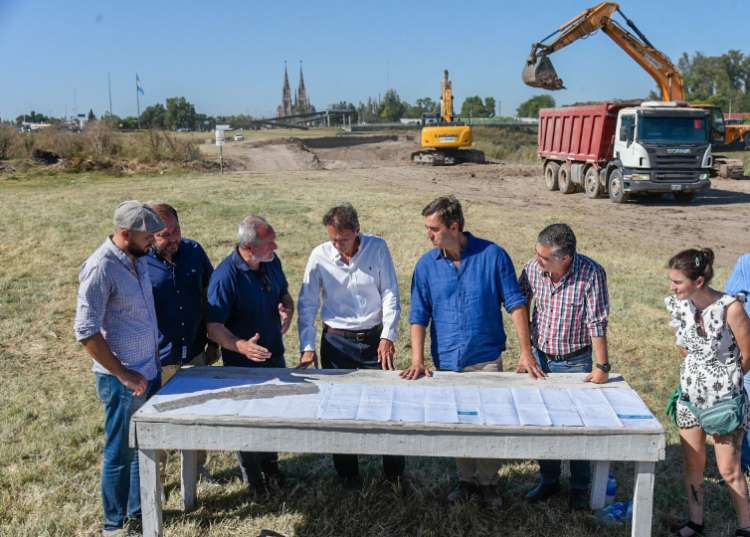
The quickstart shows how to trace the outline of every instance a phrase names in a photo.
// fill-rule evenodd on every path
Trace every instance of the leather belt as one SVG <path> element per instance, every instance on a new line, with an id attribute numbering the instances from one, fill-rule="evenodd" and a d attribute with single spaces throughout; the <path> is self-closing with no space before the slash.
<path id="1" fill-rule="evenodd" d="M 323 329 L 323 333 L 327 332 L 360 342 L 366 341 L 374 335 L 382 333 L 382 323 L 366 330 L 353 330 L 334 328 L 324 324 Z"/>
<path id="2" fill-rule="evenodd" d="M 550 354 L 545 352 L 538 349 L 537 350 L 538 353 L 545 358 L 550 361 L 564 361 L 575 356 L 582 354 L 591 350 L 591 345 L 588 345 L 566 354 Z"/>

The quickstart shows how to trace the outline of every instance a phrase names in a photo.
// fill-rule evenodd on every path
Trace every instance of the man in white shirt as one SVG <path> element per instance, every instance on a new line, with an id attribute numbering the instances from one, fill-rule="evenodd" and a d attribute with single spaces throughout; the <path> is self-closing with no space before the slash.
<path id="1" fill-rule="evenodd" d="M 395 269 L 387 244 L 382 238 L 361 233 L 356 210 L 347 203 L 331 208 L 322 219 L 330 240 L 314 248 L 307 263 L 298 303 L 299 313 L 298 322 L 301 356 L 299 367 L 317 366 L 315 321 L 322 299 L 321 320 L 323 324 L 321 343 L 321 367 L 328 369 L 394 369 L 395 342 L 400 314 L 399 292 Z M 357 488 L 361 485 L 357 456 L 335 454 L 333 458 L 336 471 L 348 488 Z M 384 474 L 389 481 L 398 482 L 404 470 L 404 457 L 383 455 Z"/>

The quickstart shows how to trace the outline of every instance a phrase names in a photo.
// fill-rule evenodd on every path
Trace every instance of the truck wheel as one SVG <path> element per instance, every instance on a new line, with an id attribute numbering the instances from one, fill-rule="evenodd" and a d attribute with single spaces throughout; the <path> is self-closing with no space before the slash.
<path id="1" fill-rule="evenodd" d="M 571 177 L 571 166 L 567 163 L 560 167 L 558 174 L 558 184 L 560 192 L 564 194 L 573 194 L 576 190 L 576 185 L 572 182 Z"/>
<path id="2" fill-rule="evenodd" d="M 584 191 L 586 196 L 593 199 L 601 197 L 603 192 L 603 188 L 599 180 L 599 173 L 594 166 L 589 166 L 584 177 Z"/>
<path id="3" fill-rule="evenodd" d="M 688 203 L 692 201 L 695 197 L 695 192 L 674 192 L 673 195 L 676 201 L 680 203 Z"/>
<path id="4" fill-rule="evenodd" d="M 560 168 L 559 164 L 553 161 L 548 161 L 545 166 L 544 171 L 544 177 L 546 186 L 548 190 L 553 191 L 558 190 L 558 173 Z"/>
<path id="5" fill-rule="evenodd" d="M 608 188 L 610 200 L 615 203 L 622 203 L 628 200 L 628 194 L 624 192 L 622 171 L 618 169 L 614 169 L 610 174 L 608 182 Z"/>

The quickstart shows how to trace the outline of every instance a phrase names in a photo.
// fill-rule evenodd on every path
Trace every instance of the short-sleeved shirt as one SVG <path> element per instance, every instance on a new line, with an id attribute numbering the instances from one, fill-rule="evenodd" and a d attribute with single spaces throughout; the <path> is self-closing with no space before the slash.
<path id="1" fill-rule="evenodd" d="M 204 250 L 198 242 L 183 238 L 180 242 L 178 250 L 173 256 L 171 262 L 163 258 L 152 250 L 146 258 L 152 285 L 157 319 L 160 333 L 159 342 L 159 350 L 161 365 L 180 365 L 189 361 L 204 350 L 207 341 L 206 334 L 206 309 L 205 291 L 214 268 Z"/>
<path id="2" fill-rule="evenodd" d="M 581 254 L 576 253 L 566 274 L 557 283 L 553 283 L 548 273 L 544 272 L 536 259 L 530 260 L 523 269 L 519 278 L 520 287 L 529 301 L 535 301 L 531 321 L 531 335 L 534 346 L 545 353 L 560 355 L 569 354 L 590 345 L 592 337 L 605 337 L 608 321 L 609 302 L 606 275 L 603 268 L 593 260 Z"/>
<path id="3" fill-rule="evenodd" d="M 508 312 L 526 304 L 526 298 L 520 291 L 512 261 L 504 249 L 489 241 L 477 238 L 466 232 L 467 242 L 461 254 L 460 267 L 456 268 L 451 259 L 444 256 L 441 249 L 434 249 L 423 255 L 417 263 L 412 279 L 411 294 L 410 324 L 430 325 L 431 343 L 431 354 L 436 367 L 443 370 L 460 371 L 468 366 L 497 359 L 505 349 L 506 337 L 503 326 L 501 306 Z"/>
<path id="4" fill-rule="evenodd" d="M 217 266 L 210 279 L 208 294 L 208 322 L 221 323 L 239 339 L 250 339 L 257 333 L 261 336 L 257 343 L 270 351 L 273 358 L 283 358 L 284 350 L 278 306 L 283 296 L 288 295 L 288 283 L 284 274 L 280 259 L 276 255 L 272 261 L 260 264 L 259 270 L 252 270 L 236 249 Z M 223 363 L 247 365 L 248 360 L 244 355 L 222 348 Z"/>
<path id="5" fill-rule="evenodd" d="M 126 367 L 141 374 L 148 380 L 154 379 L 159 372 L 158 353 L 158 331 L 151 284 L 145 257 L 138 258 L 134 266 L 130 257 L 107 238 L 101 246 L 85 261 L 80 270 L 75 323 L 75 335 L 79 342 L 101 333 L 114 356 Z M 112 374 L 94 360 L 92 369 L 97 373 Z"/>
<path id="6" fill-rule="evenodd" d="M 750 317 L 750 252 L 743 255 L 738 259 L 725 287 L 725 292 L 734 296 L 741 294 L 745 295 L 744 306 L 746 312 Z"/>

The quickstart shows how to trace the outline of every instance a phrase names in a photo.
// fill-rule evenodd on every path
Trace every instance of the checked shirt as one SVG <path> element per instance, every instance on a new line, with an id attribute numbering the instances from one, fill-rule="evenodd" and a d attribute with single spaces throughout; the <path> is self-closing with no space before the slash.
<path id="1" fill-rule="evenodd" d="M 591 337 L 602 337 L 606 335 L 609 304 L 605 269 L 589 258 L 580 254 L 575 254 L 569 270 L 558 283 L 553 283 L 548 273 L 542 270 L 535 258 L 529 261 L 522 271 L 519 280 L 521 290 L 534 305 L 531 321 L 531 331 L 532 343 L 537 349 L 549 354 L 563 355 L 571 353 L 591 344 Z"/>

